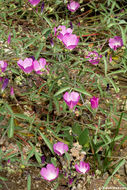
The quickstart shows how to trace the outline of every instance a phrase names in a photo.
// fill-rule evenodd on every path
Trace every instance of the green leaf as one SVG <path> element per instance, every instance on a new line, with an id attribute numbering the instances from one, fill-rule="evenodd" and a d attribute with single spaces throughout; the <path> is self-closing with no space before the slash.
<path id="1" fill-rule="evenodd" d="M 24 47 L 24 49 L 25 49 L 32 45 L 32 43 L 33 45 L 36 40 L 36 38 L 30 38 L 32 39 L 28 41 Z"/>
<path id="2" fill-rule="evenodd" d="M 49 140 L 45 135 L 40 132 L 40 130 L 37 131 L 40 133 L 40 134 L 42 138 L 52 153 L 54 154 L 53 148 L 52 145 Z"/>
<path id="3" fill-rule="evenodd" d="M 11 138 L 13 137 L 14 133 L 14 119 L 15 118 L 11 117 L 8 129 L 8 137 Z"/>
<path id="4" fill-rule="evenodd" d="M 79 144 L 83 146 L 88 144 L 89 142 L 89 133 L 88 129 L 84 129 L 84 131 L 80 134 L 79 139 Z"/>
<path id="5" fill-rule="evenodd" d="M 105 67 L 105 76 L 107 76 L 107 69 L 108 71 L 107 65 L 107 61 L 105 56 L 103 56 L 104 63 Z"/>
<path id="6" fill-rule="evenodd" d="M 104 187 L 106 187 L 115 173 L 120 169 L 120 167 L 124 165 L 126 161 L 125 160 L 124 158 L 123 161 L 122 159 L 114 170 L 111 176 L 109 176 L 104 185 Z"/>
<path id="7" fill-rule="evenodd" d="M 18 118 L 23 119 L 29 121 L 31 120 L 31 118 L 23 114 L 17 113 L 15 113 L 14 116 Z"/>
<path id="8" fill-rule="evenodd" d="M 35 151 L 35 157 L 39 164 L 41 163 L 41 157 L 39 153 Z"/>
<path id="9" fill-rule="evenodd" d="M 51 32 L 51 29 L 47 28 L 45 28 L 42 32 L 41 34 L 43 35 L 47 33 L 47 32 Z"/>
<path id="10" fill-rule="evenodd" d="M 27 180 L 27 190 L 31 190 L 31 177 L 32 176 L 28 175 Z"/>
<path id="11" fill-rule="evenodd" d="M 67 152 L 65 152 L 65 156 L 68 162 L 69 165 L 70 163 L 70 159 L 71 161 L 70 154 Z"/>
<path id="12" fill-rule="evenodd" d="M 55 97 L 53 98 L 56 108 L 56 109 L 59 114 L 60 109 L 59 111 L 59 103 L 57 98 Z"/>
<path id="13" fill-rule="evenodd" d="M 120 70 L 115 71 L 113 72 L 107 74 L 109 75 L 113 75 L 121 73 L 125 73 L 127 71 L 122 69 Z"/>
<path id="14" fill-rule="evenodd" d="M 80 136 L 81 132 L 82 132 L 81 127 L 79 124 L 80 123 L 75 123 L 72 127 L 72 129 L 73 133 L 79 136 Z"/>
<path id="15" fill-rule="evenodd" d="M 125 47 L 126 45 L 126 34 L 127 36 L 125 29 L 123 29 L 123 27 L 119 25 L 119 26 L 121 30 L 123 43 Z"/>
<path id="16" fill-rule="evenodd" d="M 52 25 L 50 21 L 47 17 L 43 15 L 43 17 L 47 23 L 48 23 L 51 28 L 52 28 Z"/>
<path id="17" fill-rule="evenodd" d="M 91 96 L 91 94 L 90 94 L 86 91 L 84 90 L 86 89 L 77 88 L 73 88 L 73 90 L 74 90 L 88 96 Z"/>
<path id="18" fill-rule="evenodd" d="M 56 158 L 55 157 L 51 157 L 51 163 L 54 164 L 55 168 L 57 165 Z"/>
<path id="19" fill-rule="evenodd" d="M 28 162 L 30 158 L 34 155 L 35 151 L 35 148 L 33 146 L 31 152 L 30 150 L 26 160 L 26 162 Z"/>
<path id="20" fill-rule="evenodd" d="M 35 55 L 35 59 L 37 60 L 41 52 L 44 45 L 44 43 L 40 43 L 39 46 L 39 47 Z"/>
<path id="21" fill-rule="evenodd" d="M 111 78 L 107 77 L 109 81 L 112 85 L 114 88 L 117 94 L 119 92 L 119 88 L 114 82 Z"/>
<path id="22" fill-rule="evenodd" d="M 4 104 L 7 109 L 10 113 L 12 115 L 13 115 L 13 111 L 10 106 L 6 103 Z"/>
<path id="23" fill-rule="evenodd" d="M 11 67 L 12 68 L 8 68 L 12 71 L 12 73 L 19 75 L 19 70 L 16 69 Z"/>
<path id="24" fill-rule="evenodd" d="M 8 181 L 8 179 L 0 176 L 0 180 L 4 181 Z"/>
<path id="25" fill-rule="evenodd" d="M 64 87 L 57 91 L 54 96 L 57 96 L 70 89 L 72 87 L 65 86 L 67 87 Z"/>

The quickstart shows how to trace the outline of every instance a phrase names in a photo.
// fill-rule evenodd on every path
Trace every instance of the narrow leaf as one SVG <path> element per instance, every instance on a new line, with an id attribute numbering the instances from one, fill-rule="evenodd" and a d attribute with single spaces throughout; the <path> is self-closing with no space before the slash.
<path id="1" fill-rule="evenodd" d="M 15 118 L 11 117 L 8 129 L 8 137 L 11 138 L 13 137 L 14 133 L 14 119 Z"/>
<path id="2" fill-rule="evenodd" d="M 57 96 L 70 89 L 72 87 L 65 86 L 67 87 L 64 87 L 57 91 L 54 96 Z"/>
<path id="3" fill-rule="evenodd" d="M 27 182 L 27 190 L 31 190 L 31 177 L 32 176 L 28 175 Z"/>
<path id="4" fill-rule="evenodd" d="M 38 130 L 42 138 L 52 153 L 54 154 L 54 153 L 52 145 L 47 137 Z"/>
<path id="5" fill-rule="evenodd" d="M 84 90 L 86 89 L 77 88 L 73 88 L 74 90 L 88 96 L 91 96 L 91 94 L 90 94 L 86 91 Z"/>

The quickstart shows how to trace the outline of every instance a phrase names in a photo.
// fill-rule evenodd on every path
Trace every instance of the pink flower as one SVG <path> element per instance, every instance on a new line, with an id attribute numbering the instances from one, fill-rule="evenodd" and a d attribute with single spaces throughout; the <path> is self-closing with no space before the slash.
<path id="1" fill-rule="evenodd" d="M 66 152 L 68 151 L 68 145 L 63 143 L 64 142 L 59 142 L 55 144 L 54 143 L 53 148 L 54 152 L 60 156 L 61 156 Z"/>
<path id="2" fill-rule="evenodd" d="M 5 71 L 7 67 L 7 63 L 4 61 L 0 61 L 0 69 L 3 73 Z"/>
<path id="3" fill-rule="evenodd" d="M 69 34 L 71 34 L 73 30 L 70 28 L 66 28 L 66 26 L 62 25 L 60 25 L 57 29 L 56 27 L 54 28 L 55 34 L 56 36 L 57 34 L 57 38 L 61 41 L 63 40 L 64 35 L 68 33 Z"/>
<path id="4" fill-rule="evenodd" d="M 116 50 L 117 50 L 118 47 L 122 47 L 123 45 L 123 41 L 121 37 L 117 36 L 113 37 L 115 38 L 110 38 L 109 41 L 109 45 L 111 49 Z"/>
<path id="5" fill-rule="evenodd" d="M 36 6 L 40 1 L 41 0 L 27 0 L 34 6 Z"/>
<path id="6" fill-rule="evenodd" d="M 14 88 L 12 86 L 10 92 L 11 97 L 14 97 Z"/>
<path id="7" fill-rule="evenodd" d="M 43 72 L 41 71 L 47 69 L 45 68 L 46 64 L 46 60 L 44 58 L 40 58 L 39 60 L 40 61 L 34 60 L 33 64 L 33 68 L 36 73 L 38 74 L 42 74 Z"/>
<path id="8" fill-rule="evenodd" d="M 98 108 L 99 100 L 99 98 L 94 96 L 90 99 L 92 109 L 94 109 Z"/>
<path id="9" fill-rule="evenodd" d="M 110 55 L 109 60 L 110 64 L 112 61 L 112 55 Z"/>
<path id="10" fill-rule="evenodd" d="M 11 34 L 9 34 L 7 42 L 8 44 L 9 45 L 11 41 Z"/>
<path id="11" fill-rule="evenodd" d="M 63 96 L 63 98 L 66 103 L 69 107 L 69 109 L 73 109 L 76 104 L 77 104 L 80 98 L 80 97 L 79 93 L 75 92 L 70 92 L 72 93 L 66 92 Z"/>
<path id="12" fill-rule="evenodd" d="M 95 65 L 99 63 L 100 59 L 102 56 L 97 53 L 96 51 L 93 51 L 91 52 L 88 53 L 88 56 L 85 57 L 89 59 L 88 60 L 91 64 Z"/>
<path id="13" fill-rule="evenodd" d="M 40 173 L 43 178 L 48 181 L 50 181 L 55 180 L 58 176 L 59 172 L 59 168 L 54 168 L 56 167 L 52 164 L 47 164 L 46 168 L 42 168 Z"/>
<path id="14" fill-rule="evenodd" d="M 70 34 L 66 33 L 63 37 L 62 41 L 66 47 L 68 49 L 72 50 L 73 49 L 78 45 L 79 39 L 75 34 Z"/>
<path id="15" fill-rule="evenodd" d="M 71 1 L 70 4 L 67 5 L 68 9 L 72 12 L 75 12 L 80 6 L 80 4 L 79 3 L 75 1 Z"/>
<path id="16" fill-rule="evenodd" d="M 20 68 L 26 73 L 29 73 L 33 71 L 33 59 L 31 58 L 25 58 L 25 60 L 24 61 L 20 59 L 17 63 Z"/>
<path id="17" fill-rule="evenodd" d="M 81 160 L 79 165 L 76 164 L 75 167 L 77 172 L 84 174 L 90 170 L 90 168 L 89 163 L 86 163 L 82 161 Z"/>

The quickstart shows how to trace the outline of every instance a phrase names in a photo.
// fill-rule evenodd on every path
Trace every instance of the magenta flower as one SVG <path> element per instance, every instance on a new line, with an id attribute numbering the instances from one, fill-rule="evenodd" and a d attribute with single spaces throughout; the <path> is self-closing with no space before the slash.
<path id="1" fill-rule="evenodd" d="M 73 183 L 74 179 L 75 178 L 69 178 L 69 182 L 67 182 L 71 185 Z"/>
<path id="2" fill-rule="evenodd" d="M 53 148 L 54 152 L 60 156 L 61 156 L 66 152 L 68 151 L 68 145 L 63 143 L 64 142 L 59 142 L 55 144 L 54 143 Z"/>
<path id="3" fill-rule="evenodd" d="M 40 71 L 47 69 L 45 68 L 46 64 L 46 60 L 44 58 L 40 58 L 39 61 L 36 61 L 36 59 L 33 63 L 33 67 L 34 71 L 38 74 L 42 74 L 43 72 Z"/>
<path id="4" fill-rule="evenodd" d="M 99 98 L 94 96 L 90 99 L 92 109 L 94 109 L 98 108 L 99 100 Z"/>
<path id="5" fill-rule="evenodd" d="M 56 36 L 57 34 L 57 38 L 61 41 L 62 41 L 65 34 L 71 34 L 73 30 L 70 28 L 66 28 L 66 26 L 62 25 L 60 25 L 57 29 L 56 27 L 54 28 L 55 34 Z"/>
<path id="6" fill-rule="evenodd" d="M 3 83 L 2 86 L 1 91 L 2 93 L 7 86 L 9 81 L 9 79 L 8 78 L 5 78 Z"/>
<path id="7" fill-rule="evenodd" d="M 0 77 L 0 82 L 4 81 L 3 80 L 3 77 Z"/>
<path id="8" fill-rule="evenodd" d="M 69 109 L 73 109 L 76 104 L 77 104 L 80 98 L 80 97 L 79 93 L 75 92 L 70 92 L 72 93 L 66 92 L 63 96 L 63 98 L 66 103 L 69 107 Z"/>
<path id="9" fill-rule="evenodd" d="M 79 39 L 75 34 L 68 34 L 68 33 L 64 35 L 63 38 L 62 42 L 63 42 L 67 49 L 73 50 L 71 49 L 73 49 L 78 45 Z"/>
<path id="10" fill-rule="evenodd" d="M 71 12 L 75 12 L 80 6 L 80 4 L 79 3 L 75 1 L 71 1 L 70 4 L 67 5 L 67 7 Z"/>
<path id="11" fill-rule="evenodd" d="M 9 45 L 11 41 L 11 34 L 9 34 L 7 42 L 8 44 Z"/>
<path id="12" fill-rule="evenodd" d="M 50 181 L 55 180 L 58 176 L 59 172 L 59 168 L 54 168 L 56 167 L 52 164 L 47 164 L 46 168 L 42 168 L 40 173 L 43 178 L 48 181 Z"/>
<path id="13" fill-rule="evenodd" d="M 20 59 L 17 63 L 20 68 L 26 73 L 29 73 L 33 71 L 33 59 L 31 58 L 25 58 L 25 60 L 24 61 Z"/>
<path id="14" fill-rule="evenodd" d="M 81 160 L 79 165 L 76 164 L 75 167 L 77 172 L 84 174 L 90 170 L 90 166 L 89 163 L 86 163 L 82 161 Z"/>
<path id="15" fill-rule="evenodd" d="M 4 61 L 0 61 L 0 69 L 3 73 L 5 71 L 7 67 L 7 63 Z"/>
<path id="16" fill-rule="evenodd" d="M 27 0 L 34 6 L 36 6 L 40 1 L 41 0 Z"/>
<path id="17" fill-rule="evenodd" d="M 116 49 L 123 46 L 123 41 L 121 37 L 117 36 L 113 37 L 115 38 L 110 38 L 109 41 L 109 45 L 111 49 L 116 50 L 118 50 Z"/>
<path id="18" fill-rule="evenodd" d="M 51 47 L 54 47 L 54 43 L 52 37 L 50 40 Z"/>
<path id="19" fill-rule="evenodd" d="M 112 55 L 110 55 L 109 60 L 110 64 L 112 61 Z"/>
<path id="20" fill-rule="evenodd" d="M 45 158 L 44 154 L 42 157 L 41 155 L 41 163 L 43 164 L 44 163 L 46 158 Z"/>
<path id="21" fill-rule="evenodd" d="M 10 92 L 11 97 L 14 97 L 14 88 L 12 86 Z"/>
<path id="22" fill-rule="evenodd" d="M 103 55 L 99 55 L 96 51 L 93 51 L 91 52 L 88 53 L 88 56 L 85 57 L 89 59 L 88 60 L 91 64 L 95 65 L 99 63 L 100 59 L 102 56 Z"/>

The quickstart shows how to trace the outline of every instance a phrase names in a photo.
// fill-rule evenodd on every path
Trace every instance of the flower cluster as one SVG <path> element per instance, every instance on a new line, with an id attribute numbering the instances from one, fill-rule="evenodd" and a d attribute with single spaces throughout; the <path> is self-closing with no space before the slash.
<path id="1" fill-rule="evenodd" d="M 88 60 L 91 64 L 96 65 L 99 63 L 100 59 L 102 56 L 103 55 L 99 55 L 96 51 L 91 51 L 91 53 L 90 51 L 86 57 L 87 59 L 88 57 Z"/>
<path id="2" fill-rule="evenodd" d="M 46 67 L 47 64 L 45 59 L 44 58 L 40 58 L 39 61 L 38 61 L 33 58 L 25 58 L 24 61 L 20 59 L 20 61 L 19 59 L 17 63 L 18 65 L 25 73 L 29 73 L 33 71 L 33 70 L 38 74 L 43 74 L 44 69 L 45 70 L 48 71 L 48 69 Z"/>
<path id="3" fill-rule="evenodd" d="M 54 30 L 55 34 L 60 41 L 62 41 L 66 48 L 71 50 L 73 49 L 78 45 L 79 39 L 75 34 L 72 34 L 73 30 L 70 28 L 66 28 L 66 26 L 62 25 L 61 25 L 56 28 L 55 26 Z"/>
<path id="4" fill-rule="evenodd" d="M 68 93 L 70 92 L 65 92 L 65 94 L 63 96 L 64 101 L 65 101 L 68 106 L 70 110 L 73 110 L 74 106 L 76 106 L 76 105 L 79 101 L 80 100 L 80 96 L 79 93 L 72 91 L 74 92 Z M 93 109 L 97 109 L 99 105 L 99 98 L 94 96 L 90 99 L 91 107 Z"/>
<path id="5" fill-rule="evenodd" d="M 47 164 L 47 166 L 42 168 L 40 172 L 41 176 L 46 180 L 48 181 L 52 181 L 56 179 L 58 177 L 59 173 L 59 168 L 57 168 L 52 164 Z M 58 155 L 61 156 L 66 152 L 69 150 L 68 145 L 63 143 L 64 142 L 59 142 L 55 144 L 54 143 L 53 148 L 54 152 Z M 89 163 L 84 163 L 86 162 L 81 161 L 79 165 L 77 164 L 75 164 L 75 167 L 76 171 L 82 174 L 84 174 L 90 170 L 90 168 Z"/>

